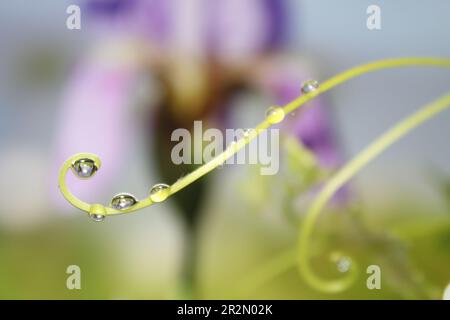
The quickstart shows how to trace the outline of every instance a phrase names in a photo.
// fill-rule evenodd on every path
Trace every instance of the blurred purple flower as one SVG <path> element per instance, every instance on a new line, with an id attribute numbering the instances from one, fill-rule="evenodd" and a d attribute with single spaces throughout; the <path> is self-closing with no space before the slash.
<path id="1" fill-rule="evenodd" d="M 60 118 L 61 127 L 58 128 L 57 155 L 57 162 L 61 164 L 74 153 L 89 152 L 97 154 L 103 159 L 114 159 L 114 161 L 105 161 L 102 165 L 101 175 L 88 181 L 82 181 L 69 175 L 71 189 L 82 198 L 88 201 L 95 201 L 97 188 L 109 184 L 126 153 L 133 121 L 127 121 L 128 113 L 127 107 L 130 99 L 129 93 L 133 77 L 133 70 L 122 67 L 113 68 L 91 63 L 81 63 L 74 71 L 65 93 Z M 86 188 L 86 183 L 92 183 L 95 188 Z"/>
<path id="2" fill-rule="evenodd" d="M 87 59 L 79 64 L 68 86 L 62 108 L 57 160 L 59 164 L 67 157 L 78 152 L 94 152 L 104 159 L 114 159 L 114 161 L 105 161 L 101 176 L 96 178 L 96 191 L 109 183 L 111 175 L 122 163 L 130 129 L 127 119 L 131 116 L 130 95 L 138 72 L 149 71 L 156 75 L 169 98 L 158 107 L 163 108 L 162 119 L 156 122 L 168 131 L 158 137 L 169 142 L 171 129 L 182 126 L 188 127 L 194 118 L 210 119 L 216 118 L 228 103 L 233 92 L 233 86 L 237 84 L 257 88 L 270 95 L 280 104 L 299 96 L 301 82 L 307 79 L 302 65 L 292 68 L 286 60 L 273 58 L 282 50 L 288 31 L 286 2 L 281 0 L 146 0 L 89 0 L 85 7 L 94 29 L 108 33 L 109 37 L 119 41 L 125 38 L 137 39 L 152 51 L 152 55 L 142 52 L 150 61 L 125 64 L 118 58 L 117 64 L 96 65 L 102 59 Z M 338 161 L 338 155 L 322 100 L 318 99 L 310 103 L 316 105 L 305 112 L 290 125 L 291 132 L 300 138 L 307 147 L 314 151 L 323 166 L 335 166 Z M 193 84 L 198 85 L 201 103 L 206 109 L 180 120 L 170 107 L 179 95 L 183 97 L 184 108 L 188 111 L 198 108 L 199 100 L 187 101 L 180 91 Z M 89 200 L 89 194 L 75 180 L 70 182 L 75 192 Z M 257 69 L 260 62 L 271 67 L 265 72 L 259 72 L 258 78 L 251 75 L 249 69 Z M 171 81 L 182 73 L 182 86 L 177 86 Z M 187 60 L 179 64 L 179 58 Z M 206 80 L 197 84 L 198 79 Z"/>
<path id="3" fill-rule="evenodd" d="M 206 56 L 213 56 L 227 60 L 231 57 L 250 58 L 254 55 L 279 48 L 284 44 L 287 31 L 285 1 L 279 0 L 189 0 L 91 0 L 86 2 L 85 9 L 92 22 L 98 26 L 103 25 L 107 26 L 106 33 L 118 32 L 131 36 L 141 36 L 164 49 L 172 50 L 174 46 Z"/>

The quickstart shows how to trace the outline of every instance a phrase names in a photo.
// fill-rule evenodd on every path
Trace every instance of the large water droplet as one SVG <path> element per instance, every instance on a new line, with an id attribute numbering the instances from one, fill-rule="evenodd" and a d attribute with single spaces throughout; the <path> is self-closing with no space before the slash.
<path id="1" fill-rule="evenodd" d="M 78 177 L 83 178 L 88 178 L 94 175 L 98 168 L 94 160 L 88 158 L 84 158 L 76 161 L 72 164 L 72 169 L 73 171 Z"/>
<path id="2" fill-rule="evenodd" d="M 161 202 L 165 200 L 169 195 L 170 189 L 169 190 L 170 186 L 169 185 L 160 183 L 153 186 L 150 191 L 150 199 L 154 202 Z"/>
<path id="3" fill-rule="evenodd" d="M 138 201 L 133 195 L 126 193 L 122 193 L 113 197 L 111 201 L 111 207 L 118 210 L 125 210 L 130 208 L 135 205 Z"/>
<path id="4" fill-rule="evenodd" d="M 319 88 L 319 82 L 316 80 L 308 80 L 303 83 L 301 91 L 305 94 L 315 91 Z"/>
<path id="5" fill-rule="evenodd" d="M 284 118 L 285 114 L 284 109 L 278 106 L 272 106 L 266 111 L 266 115 L 267 119 L 271 124 L 275 124 L 281 122 Z"/>

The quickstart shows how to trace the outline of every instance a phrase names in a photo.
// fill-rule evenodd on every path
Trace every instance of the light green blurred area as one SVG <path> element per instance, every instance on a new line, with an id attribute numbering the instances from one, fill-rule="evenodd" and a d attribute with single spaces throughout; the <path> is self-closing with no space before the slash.
<path id="1" fill-rule="evenodd" d="M 173 259 L 174 251 L 165 235 L 151 227 L 144 230 L 135 225 L 129 227 L 133 232 L 124 232 L 117 228 L 117 224 L 105 222 L 102 227 L 78 215 L 77 218 L 56 218 L 50 223 L 43 224 L 36 228 L 16 232 L 2 230 L 0 238 L 0 258 L 2 262 L 0 268 L 0 297 L 5 299 L 125 299 L 136 298 L 166 299 L 176 297 L 176 287 L 177 261 Z M 81 268 L 81 290 L 69 290 L 65 283 L 71 274 L 66 271 L 71 264 Z M 147 232 L 153 232 L 157 234 L 149 237 Z M 148 243 L 155 240 L 154 245 Z"/>
<path id="2" fill-rule="evenodd" d="M 328 256 L 335 251 L 345 252 L 362 271 L 356 283 L 348 290 L 337 295 L 322 294 L 310 288 L 298 274 L 295 263 L 288 263 L 281 271 L 255 282 L 254 278 L 284 252 L 295 248 L 298 228 L 286 215 L 287 205 L 280 200 L 279 183 L 282 177 L 259 177 L 259 196 L 248 197 L 248 192 L 255 192 L 246 181 L 256 178 L 252 169 L 225 167 L 217 172 L 204 207 L 198 242 L 197 275 L 194 287 L 186 287 L 181 276 L 184 240 L 182 227 L 169 200 L 162 205 L 164 216 L 150 211 L 127 217 L 113 217 L 102 223 L 96 223 L 75 212 L 71 217 L 55 218 L 38 226 L 14 231 L 2 228 L 0 235 L 0 297 L 10 299 L 167 299 L 194 298 L 225 299 L 239 298 L 250 299 L 440 299 L 447 284 L 450 261 L 450 233 L 448 211 L 436 212 L 417 210 L 413 201 L 400 197 L 397 205 L 392 207 L 379 206 L 379 215 L 367 215 L 363 204 L 349 208 L 333 205 L 324 212 L 315 234 L 312 248 L 313 256 L 312 263 L 316 272 L 328 279 L 343 276 Z M 373 264 L 379 265 L 382 272 L 382 290 L 367 290 L 365 268 Z M 81 290 L 68 290 L 66 268 L 73 263 L 81 268 Z M 297 209 L 301 221 L 302 205 Z"/>

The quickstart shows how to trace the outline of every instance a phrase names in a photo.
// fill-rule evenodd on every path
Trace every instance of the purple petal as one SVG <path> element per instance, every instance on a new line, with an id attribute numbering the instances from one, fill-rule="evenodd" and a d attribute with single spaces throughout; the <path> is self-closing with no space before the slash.
<path id="1" fill-rule="evenodd" d="M 57 156 L 56 160 L 58 168 L 67 158 L 77 153 L 88 152 L 96 154 L 103 160 L 102 167 L 98 174 L 92 179 L 82 181 L 68 174 L 68 184 L 72 191 L 86 201 L 98 201 L 97 197 L 111 181 L 120 166 L 128 149 L 129 133 L 133 124 L 129 118 L 130 112 L 128 106 L 130 86 L 134 76 L 133 71 L 125 67 L 108 67 L 93 63 L 83 63 L 77 69 L 72 79 L 68 84 L 63 100 L 60 118 L 60 126 L 57 132 Z"/>

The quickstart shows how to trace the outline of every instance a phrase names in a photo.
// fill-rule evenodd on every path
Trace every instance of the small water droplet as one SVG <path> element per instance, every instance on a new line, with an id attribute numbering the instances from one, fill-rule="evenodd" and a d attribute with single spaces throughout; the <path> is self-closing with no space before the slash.
<path id="1" fill-rule="evenodd" d="M 301 89 L 302 93 L 306 94 L 317 90 L 319 87 L 319 82 L 316 80 L 309 80 L 304 82 Z"/>
<path id="2" fill-rule="evenodd" d="M 337 266 L 338 271 L 342 273 L 348 272 L 351 266 L 351 261 L 349 257 L 344 256 L 339 258 L 336 264 Z"/>
<path id="3" fill-rule="evenodd" d="M 271 124 L 275 124 L 281 122 L 284 118 L 285 114 L 284 109 L 278 106 L 271 106 L 266 112 L 267 119 Z"/>
<path id="4" fill-rule="evenodd" d="M 94 160 L 88 158 L 84 158 L 76 161 L 72 164 L 72 169 L 75 174 L 80 178 L 88 178 L 94 175 L 98 168 Z"/>
<path id="5" fill-rule="evenodd" d="M 165 200 L 169 195 L 170 189 L 169 190 L 170 186 L 169 185 L 160 183 L 153 186 L 150 191 L 150 199 L 154 202 L 161 202 Z"/>
<path id="6" fill-rule="evenodd" d="M 93 221 L 100 222 L 104 220 L 105 219 L 106 211 L 105 207 L 103 205 L 99 204 L 92 204 L 89 210 L 89 216 Z"/>
<path id="7" fill-rule="evenodd" d="M 138 203 L 138 201 L 133 195 L 126 193 L 120 193 L 122 194 L 115 195 L 111 201 L 111 207 L 118 210 L 124 210 L 128 209 Z"/>
<path id="8" fill-rule="evenodd" d="M 93 221 L 97 222 L 101 222 L 104 221 L 105 217 L 105 215 L 97 214 L 91 214 L 90 217 Z"/>
<path id="9" fill-rule="evenodd" d="M 234 149 L 232 150 L 236 151 L 238 146 L 237 140 L 233 140 L 229 145 L 228 147 L 231 149 Z"/>
<path id="10" fill-rule="evenodd" d="M 244 129 L 243 134 L 243 136 L 245 139 L 249 139 L 250 137 L 251 132 L 252 134 L 253 129 Z"/>

